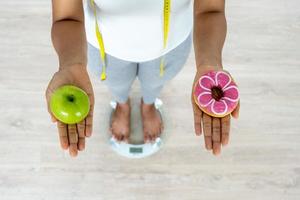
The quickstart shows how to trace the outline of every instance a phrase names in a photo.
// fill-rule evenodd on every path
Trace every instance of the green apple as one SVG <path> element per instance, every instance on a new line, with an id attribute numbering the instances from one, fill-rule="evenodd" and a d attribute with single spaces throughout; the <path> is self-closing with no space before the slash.
<path id="1" fill-rule="evenodd" d="M 55 90 L 52 95 L 50 101 L 50 107 L 51 111 L 56 118 L 62 122 L 68 124 L 75 124 L 81 121 L 88 115 L 90 106 L 89 98 L 87 94 L 81 89 L 75 86 L 71 85 L 64 85 Z"/>

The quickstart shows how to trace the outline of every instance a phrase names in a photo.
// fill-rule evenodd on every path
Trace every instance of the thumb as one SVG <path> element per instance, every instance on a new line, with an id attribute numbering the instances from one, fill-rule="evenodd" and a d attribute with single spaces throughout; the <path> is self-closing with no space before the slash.
<path id="1" fill-rule="evenodd" d="M 52 113 L 53 112 L 49 112 L 51 117 L 51 120 L 53 123 L 58 121 Z"/>
<path id="2" fill-rule="evenodd" d="M 239 101 L 237 106 L 231 114 L 235 119 L 238 119 L 239 117 L 240 103 L 240 101 Z"/>
<path id="3" fill-rule="evenodd" d="M 55 117 L 51 111 L 50 106 L 50 101 L 52 92 L 51 91 L 49 88 L 47 88 L 45 96 L 46 96 L 46 101 L 48 113 L 50 114 L 51 120 L 53 123 L 58 121 Z"/>

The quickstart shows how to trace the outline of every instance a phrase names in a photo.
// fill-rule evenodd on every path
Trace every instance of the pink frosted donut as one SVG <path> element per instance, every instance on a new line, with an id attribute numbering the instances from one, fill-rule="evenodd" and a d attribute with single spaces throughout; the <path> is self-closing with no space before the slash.
<path id="1" fill-rule="evenodd" d="M 224 71 L 211 71 L 203 75 L 202 75 L 195 86 L 194 93 L 194 98 L 196 103 L 202 111 L 211 116 L 216 117 L 223 117 L 231 113 L 236 107 L 238 103 L 239 99 L 239 92 L 236 83 L 232 80 L 230 75 Z"/>

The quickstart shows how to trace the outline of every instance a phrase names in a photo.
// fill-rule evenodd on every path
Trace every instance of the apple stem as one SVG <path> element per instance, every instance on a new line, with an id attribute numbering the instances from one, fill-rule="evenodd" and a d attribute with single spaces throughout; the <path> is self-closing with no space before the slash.
<path id="1" fill-rule="evenodd" d="M 73 102 L 74 100 L 74 96 L 72 95 L 68 95 L 67 97 L 68 101 Z"/>

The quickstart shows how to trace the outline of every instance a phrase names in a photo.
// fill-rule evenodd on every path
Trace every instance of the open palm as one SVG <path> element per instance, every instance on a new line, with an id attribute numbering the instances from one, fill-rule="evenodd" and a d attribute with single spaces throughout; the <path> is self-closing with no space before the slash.
<path id="1" fill-rule="evenodd" d="M 201 111 L 197 104 L 195 102 L 193 95 L 195 86 L 197 82 L 202 75 L 206 73 L 206 71 L 198 71 L 195 76 L 195 77 L 192 89 L 191 100 L 193 108 L 194 118 L 194 126 L 196 135 L 200 136 L 204 132 L 205 147 L 207 150 L 212 151 L 214 155 L 220 154 L 221 150 L 221 146 L 227 145 L 229 141 L 230 125 L 231 116 L 238 119 L 240 105 L 240 101 L 234 111 L 231 114 L 221 118 L 216 117 L 212 117 L 209 115 Z"/>
<path id="2" fill-rule="evenodd" d="M 61 146 L 64 149 L 69 149 L 70 156 L 75 156 L 78 154 L 78 150 L 80 151 L 85 148 L 85 137 L 91 136 L 92 132 L 93 117 L 94 99 L 93 89 L 85 66 L 77 64 L 60 70 L 55 73 L 49 83 L 45 94 L 49 113 L 53 122 L 56 122 L 58 130 Z M 90 103 L 90 110 L 86 118 L 80 122 L 76 124 L 66 124 L 60 121 L 54 117 L 50 110 L 49 104 L 52 93 L 59 87 L 66 84 L 70 84 L 78 87 L 85 91 L 89 97 Z"/>

